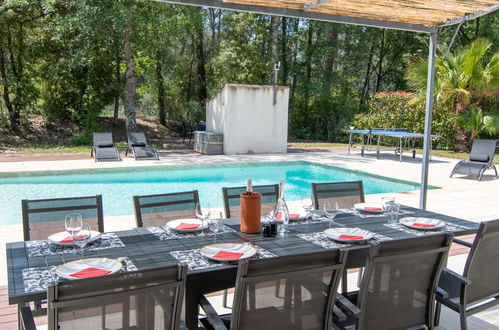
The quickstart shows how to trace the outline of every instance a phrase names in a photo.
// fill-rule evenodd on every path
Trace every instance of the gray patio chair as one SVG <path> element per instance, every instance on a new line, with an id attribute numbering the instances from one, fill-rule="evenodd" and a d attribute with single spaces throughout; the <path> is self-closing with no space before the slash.
<path id="1" fill-rule="evenodd" d="M 336 303 L 348 316 L 345 322 L 334 317 L 334 324 L 341 329 L 374 329 L 379 330 L 425 328 L 433 329 L 433 315 L 435 300 L 435 294 L 442 267 L 447 257 L 452 240 L 452 233 L 440 233 L 410 239 L 385 241 L 373 246 L 371 250 L 371 255 L 368 259 L 359 291 L 338 295 Z"/>
<path id="2" fill-rule="evenodd" d="M 140 132 L 128 132 L 128 148 L 125 154 L 125 157 L 129 151 L 134 155 L 135 160 L 146 159 L 153 159 L 157 160 L 159 159 L 156 149 L 148 145 L 144 133 Z"/>
<path id="3" fill-rule="evenodd" d="M 96 196 L 76 197 L 50 199 L 30 200 L 22 200 L 23 233 L 25 241 L 47 239 L 48 236 L 57 232 L 65 231 L 65 217 L 69 214 L 80 214 L 85 224 L 90 224 L 91 228 L 100 232 L 104 232 L 102 198 L 101 194 Z"/>
<path id="4" fill-rule="evenodd" d="M 222 191 L 224 203 L 224 207 L 226 218 L 239 217 L 240 213 L 240 194 L 246 192 L 247 188 L 242 186 L 243 187 L 223 187 Z M 278 198 L 279 188 L 278 183 L 273 185 L 263 185 L 253 186 L 253 191 L 257 192 L 262 194 L 262 204 L 261 213 L 264 214 L 270 213 L 274 208 L 276 202 Z"/>
<path id="5" fill-rule="evenodd" d="M 198 190 L 191 191 L 163 194 L 135 196 L 133 198 L 137 227 L 165 225 L 166 222 L 177 219 L 188 218 L 194 218 L 196 205 L 199 201 Z"/>
<path id="6" fill-rule="evenodd" d="M 113 140 L 112 133 L 99 133 L 93 132 L 93 143 L 92 147 L 91 156 L 95 158 L 95 162 L 104 160 L 111 161 L 122 161 L 118 149 L 114 145 Z"/>
<path id="7" fill-rule="evenodd" d="M 457 163 L 451 172 L 450 177 L 456 174 L 458 174 L 476 177 L 481 181 L 483 175 L 486 170 L 491 169 L 495 170 L 495 174 L 497 177 L 497 169 L 493 163 L 493 159 L 495 154 L 497 141 L 495 140 L 475 139 L 473 142 L 469 160 L 463 160 Z"/>
<path id="8" fill-rule="evenodd" d="M 180 315 L 185 288 L 187 266 L 172 265 L 172 266 L 116 274 L 94 278 L 66 281 L 48 287 L 47 292 L 49 310 L 48 311 L 48 329 L 55 330 L 73 329 L 136 329 L 167 330 L 180 328 Z M 21 314 L 22 323 L 25 330 L 36 329 L 33 318 L 29 307 L 21 307 Z"/>
<path id="9" fill-rule="evenodd" d="M 487 222 L 481 222 L 473 244 L 459 240 L 458 243 L 463 244 L 471 248 L 465 264 L 463 275 L 458 274 L 444 267 L 438 287 L 446 293 L 446 295 L 437 295 L 437 301 L 435 317 L 435 326 L 439 323 L 441 304 L 446 306 L 460 314 L 461 330 L 467 329 L 467 323 L 466 318 L 469 316 L 499 304 L 499 219 Z"/>
<path id="10" fill-rule="evenodd" d="M 333 202 L 337 202 L 340 208 L 349 208 L 357 203 L 361 203 L 365 201 L 363 186 L 362 181 L 354 181 L 350 182 L 340 182 L 318 183 L 312 183 L 312 192 L 314 200 L 315 209 L 321 209 L 326 201 Z"/>
<path id="11" fill-rule="evenodd" d="M 330 329 L 331 323 L 331 313 L 333 306 L 340 275 L 346 260 L 347 252 L 336 249 L 313 253 L 273 258 L 240 261 L 237 273 L 232 315 L 219 316 L 205 297 L 201 298 L 200 305 L 208 319 L 201 319 L 204 324 L 208 323 L 216 329 L 284 329 L 288 330 L 301 329 Z M 276 290 L 282 293 L 279 297 L 274 294 Z"/>

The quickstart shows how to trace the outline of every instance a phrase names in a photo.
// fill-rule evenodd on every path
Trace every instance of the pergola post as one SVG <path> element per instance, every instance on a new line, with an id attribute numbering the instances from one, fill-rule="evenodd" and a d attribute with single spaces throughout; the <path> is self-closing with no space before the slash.
<path id="1" fill-rule="evenodd" d="M 428 65 L 427 82 L 426 99 L 425 122 L 424 139 L 422 163 L 422 169 L 420 189 L 420 200 L 419 207 L 422 209 L 426 209 L 426 204 L 428 184 L 428 174 L 430 158 L 430 153 L 432 140 L 431 135 L 431 129 L 434 93 L 435 68 L 436 54 L 436 48 L 438 35 L 438 31 L 430 33 L 429 48 Z"/>

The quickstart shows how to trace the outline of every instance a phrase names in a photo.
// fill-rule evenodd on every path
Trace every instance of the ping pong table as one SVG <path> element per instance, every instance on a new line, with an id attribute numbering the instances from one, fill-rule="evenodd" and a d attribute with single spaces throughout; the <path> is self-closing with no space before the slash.
<path id="1" fill-rule="evenodd" d="M 399 156 L 399 161 L 402 161 L 402 157 L 404 150 L 412 150 L 412 157 L 415 158 L 416 152 L 416 148 L 415 148 L 417 139 L 424 138 L 424 134 L 420 133 L 414 133 L 408 132 L 408 130 L 404 128 L 377 128 L 373 129 L 353 129 L 343 130 L 344 132 L 349 134 L 348 153 L 350 153 L 351 146 L 354 144 L 353 139 L 353 134 L 359 134 L 362 136 L 361 149 L 361 156 L 363 157 L 366 150 L 368 151 L 375 150 L 377 158 L 379 159 L 380 152 L 384 137 L 398 139 L 398 145 L 395 149 L 395 154 Z M 438 138 L 438 135 L 431 135 L 432 138 Z M 374 143 L 376 139 L 376 148 L 373 147 Z"/>

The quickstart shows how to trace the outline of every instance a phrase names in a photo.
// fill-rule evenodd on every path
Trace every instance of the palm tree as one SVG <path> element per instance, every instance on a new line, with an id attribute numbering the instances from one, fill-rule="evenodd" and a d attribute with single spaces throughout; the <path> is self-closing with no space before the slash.
<path id="1" fill-rule="evenodd" d="M 471 96 L 493 90 L 499 89 L 499 53 L 495 53 L 488 62 L 484 66 L 484 58 L 488 50 L 492 46 L 491 42 L 484 38 L 478 38 L 466 47 L 459 50 L 453 54 L 449 52 L 443 57 L 436 58 L 435 91 L 435 102 L 440 102 L 447 106 L 451 107 L 459 115 L 465 112 L 471 100 Z M 416 57 L 408 67 L 406 74 L 410 87 L 416 91 L 418 100 L 423 99 L 426 91 L 427 81 L 427 69 L 428 63 L 426 58 Z M 464 151 L 467 145 L 466 140 L 466 134 L 463 128 L 459 124 L 456 128 L 456 134 L 454 140 L 454 147 L 455 151 Z"/>

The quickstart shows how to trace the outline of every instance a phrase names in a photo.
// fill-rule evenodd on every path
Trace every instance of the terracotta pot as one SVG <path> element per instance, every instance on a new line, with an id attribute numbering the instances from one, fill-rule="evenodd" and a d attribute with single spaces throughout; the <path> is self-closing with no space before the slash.
<path id="1" fill-rule="evenodd" d="M 259 193 L 247 192 L 240 195 L 240 224 L 241 232 L 245 233 L 252 234 L 260 233 L 261 229 L 261 199 L 262 195 Z"/>

